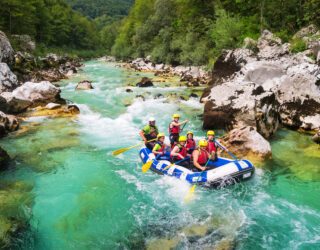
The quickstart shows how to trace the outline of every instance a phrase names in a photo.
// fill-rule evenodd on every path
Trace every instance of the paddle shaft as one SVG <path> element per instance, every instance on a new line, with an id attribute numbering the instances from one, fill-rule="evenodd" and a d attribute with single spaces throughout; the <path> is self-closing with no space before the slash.
<path id="1" fill-rule="evenodd" d="M 184 161 L 190 158 L 188 157 L 187 157 L 183 158 L 183 159 L 169 165 L 164 168 L 163 171 L 166 170 L 172 166 L 179 163 Z"/>
<path id="2" fill-rule="evenodd" d="M 219 143 L 219 142 L 215 140 L 215 142 L 220 148 L 224 150 L 234 159 L 238 161 L 239 159 L 232 153 L 227 150 L 227 148 L 226 148 Z"/>

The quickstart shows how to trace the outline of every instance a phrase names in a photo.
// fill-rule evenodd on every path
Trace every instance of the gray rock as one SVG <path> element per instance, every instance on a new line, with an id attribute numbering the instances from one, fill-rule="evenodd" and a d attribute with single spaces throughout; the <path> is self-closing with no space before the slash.
<path id="1" fill-rule="evenodd" d="M 0 94 L 3 99 L 4 97 L 5 103 L 6 101 L 5 106 L 6 107 L 2 108 L 2 111 L 9 113 L 20 113 L 26 110 L 26 109 L 32 105 L 32 102 L 28 100 L 20 99 L 15 97 L 12 92 L 4 92 Z"/>
<path id="2" fill-rule="evenodd" d="M 80 82 L 79 82 L 76 87 L 76 90 L 88 90 L 93 89 L 92 82 L 92 81 L 85 80 Z"/>
<path id="3" fill-rule="evenodd" d="M 61 102 L 62 100 L 60 96 L 60 89 L 49 82 L 47 81 L 43 81 L 38 83 L 31 82 L 27 82 L 25 83 L 21 86 L 17 88 L 12 92 L 12 96 L 17 99 L 31 102 L 32 106 L 46 104 L 52 102 Z"/>
<path id="4" fill-rule="evenodd" d="M 304 27 L 297 32 L 293 37 L 294 39 L 297 38 L 301 38 L 302 40 L 302 38 L 314 35 L 318 32 L 318 28 L 313 24 L 310 25 L 306 27 Z"/>
<path id="5" fill-rule="evenodd" d="M 12 35 L 13 38 L 18 42 L 19 48 L 23 51 L 27 51 L 31 52 L 35 50 L 36 49 L 36 45 L 35 41 L 33 41 L 29 35 Z"/>
<path id="6" fill-rule="evenodd" d="M 312 139 L 315 143 L 320 144 L 320 126 L 319 129 L 317 133 L 312 137 Z"/>
<path id="7" fill-rule="evenodd" d="M 226 136 L 222 138 L 222 143 L 232 152 L 240 158 L 244 157 L 253 158 L 259 160 L 263 160 L 271 158 L 272 154 L 270 143 L 261 136 L 254 128 L 249 126 L 238 128 L 232 130 Z"/>
<path id="8" fill-rule="evenodd" d="M 14 51 L 11 45 L 9 40 L 5 34 L 1 30 L 0 33 L 0 62 L 2 62 L 6 63 L 10 65 L 14 62 Z"/>
<path id="9" fill-rule="evenodd" d="M 16 75 L 12 73 L 12 72 L 6 63 L 0 63 L 0 93 L 7 91 L 11 91 L 17 87 L 19 86 L 18 81 Z"/>

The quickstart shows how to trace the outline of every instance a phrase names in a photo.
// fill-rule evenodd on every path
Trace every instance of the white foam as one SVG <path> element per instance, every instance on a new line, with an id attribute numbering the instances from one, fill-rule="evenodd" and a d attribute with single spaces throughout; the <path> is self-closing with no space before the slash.
<path id="1" fill-rule="evenodd" d="M 201 102 L 196 98 L 190 98 L 189 100 L 185 101 L 182 100 L 181 103 L 189 107 L 197 109 L 203 109 L 204 105 L 203 103 L 199 103 Z"/>

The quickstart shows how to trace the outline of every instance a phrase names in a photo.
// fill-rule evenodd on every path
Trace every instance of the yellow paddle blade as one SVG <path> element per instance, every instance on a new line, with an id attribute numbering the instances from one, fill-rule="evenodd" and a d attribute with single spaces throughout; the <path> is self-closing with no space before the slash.
<path id="1" fill-rule="evenodd" d="M 149 170 L 153 162 L 154 161 L 147 161 L 142 167 L 142 172 L 145 173 Z"/>
<path id="2" fill-rule="evenodd" d="M 194 184 L 188 191 L 187 195 L 185 196 L 184 201 L 187 202 L 191 201 L 194 196 L 195 188 L 196 188 L 196 184 Z"/>
<path id="3" fill-rule="evenodd" d="M 111 155 L 116 156 L 125 152 L 129 150 L 131 148 L 122 148 L 117 150 L 116 150 L 111 153 L 113 154 Z"/>

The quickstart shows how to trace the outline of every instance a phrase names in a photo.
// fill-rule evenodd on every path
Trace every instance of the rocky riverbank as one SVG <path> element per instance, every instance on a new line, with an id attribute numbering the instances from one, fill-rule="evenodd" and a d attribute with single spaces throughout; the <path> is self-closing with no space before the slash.
<path id="1" fill-rule="evenodd" d="M 243 139 L 249 135 L 244 136 L 245 131 L 255 131 L 260 134 L 266 139 L 271 138 L 281 125 L 293 129 L 314 132 L 320 127 L 320 79 L 319 54 L 320 42 L 317 36 L 320 32 L 309 27 L 295 34 L 306 41 L 308 49 L 299 53 L 292 53 L 290 43 L 281 43 L 281 39 L 265 29 L 257 42 L 251 40 L 249 45 L 247 38 L 245 47 L 232 50 L 225 50 L 215 63 L 212 73 L 212 85 L 204 91 L 201 101 L 205 104 L 203 125 L 204 129 L 219 128 L 231 130 L 227 144 L 237 146 L 251 140 Z M 256 152 L 257 156 L 271 156 L 271 149 L 262 138 L 251 145 L 252 153 L 260 146 L 259 141 L 265 146 L 261 148 L 261 152 Z M 251 129 L 242 129 L 249 126 Z"/>
<path id="2" fill-rule="evenodd" d="M 65 100 L 60 97 L 60 88 L 51 83 L 66 78 L 76 72 L 81 65 L 80 61 L 67 57 L 63 57 L 52 54 L 42 58 L 35 57 L 28 52 L 34 50 L 35 43 L 30 42 L 30 37 L 26 36 L 18 36 L 22 44 L 26 44 L 27 51 L 14 51 L 9 40 L 4 33 L 0 31 L 0 138 L 6 136 L 7 134 L 18 130 L 22 121 L 27 117 L 41 116 L 60 117 L 66 117 L 73 116 L 79 113 L 79 108 L 74 105 L 68 105 Z M 0 183 L 0 201 L 2 214 L 8 214 L 8 217 L 0 217 L 0 246 L 11 248 L 13 238 L 18 238 L 17 234 L 28 229 L 28 221 L 31 214 L 21 211 L 20 207 L 25 206 L 24 210 L 31 210 L 32 198 L 28 192 L 19 183 Z M 8 153 L 0 147 L 0 171 L 5 170 L 13 164 Z"/>

